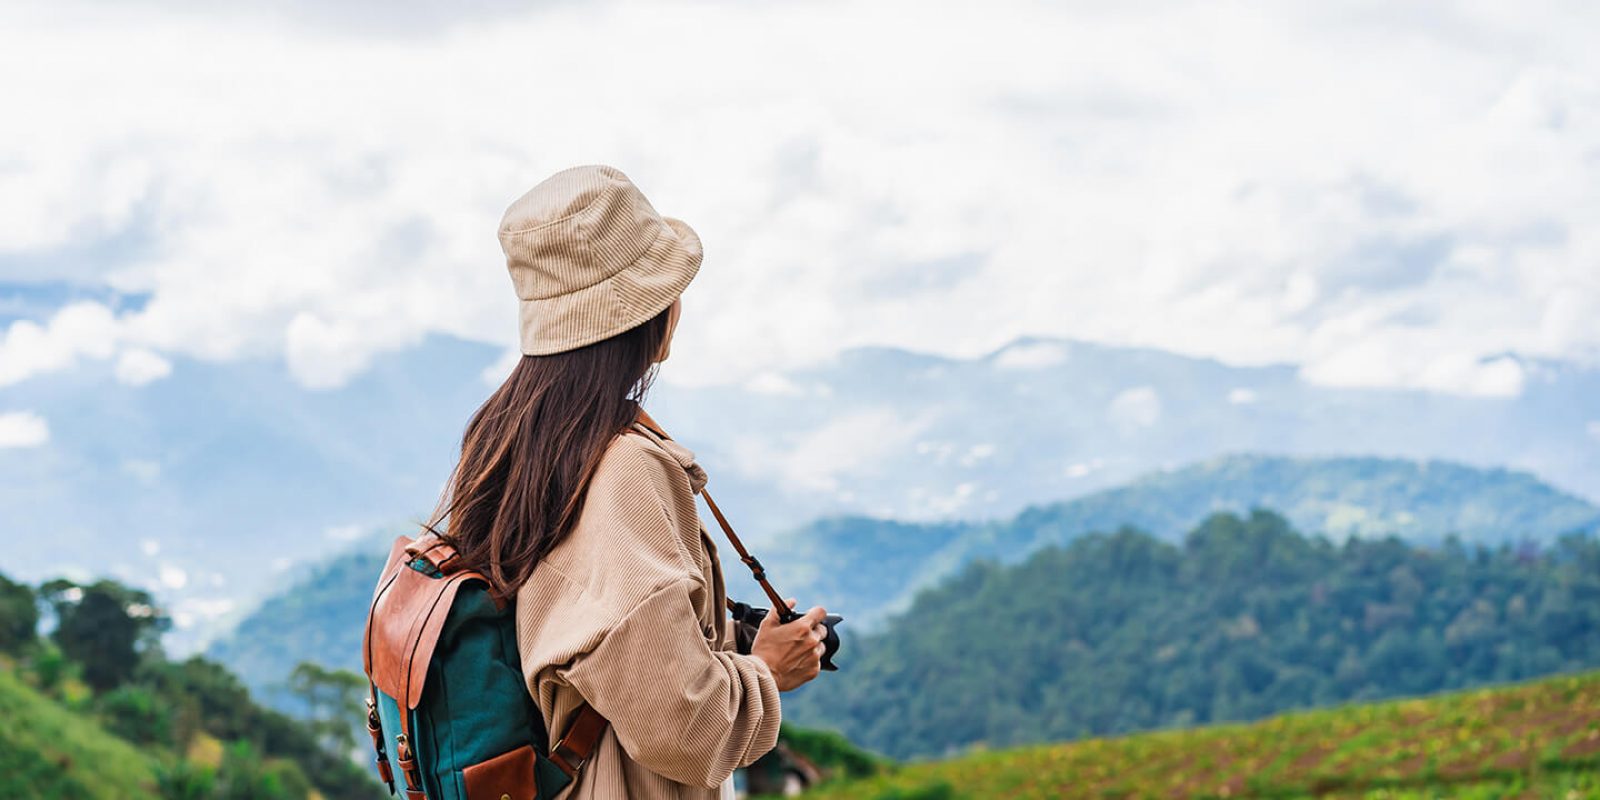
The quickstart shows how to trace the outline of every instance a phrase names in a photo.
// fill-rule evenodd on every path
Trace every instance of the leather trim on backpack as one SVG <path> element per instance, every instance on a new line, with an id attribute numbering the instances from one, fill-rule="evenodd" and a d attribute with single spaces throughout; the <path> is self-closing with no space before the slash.
<path id="1" fill-rule="evenodd" d="M 427 670 L 457 592 L 467 580 L 486 580 L 476 572 L 458 572 L 441 579 L 432 578 L 402 563 L 391 577 L 382 583 L 368 622 L 368 673 L 379 690 L 402 702 L 405 709 L 415 709 L 420 702 L 427 676 Z"/>
<path id="2" fill-rule="evenodd" d="M 537 800 L 540 791 L 537 783 L 536 766 L 537 756 L 532 745 L 524 745 L 483 762 L 465 767 L 463 771 L 463 780 L 466 800 Z"/>
<path id="3" fill-rule="evenodd" d="M 569 777 L 575 777 L 592 755 L 609 724 L 608 720 L 586 702 L 580 707 L 574 720 L 562 738 L 550 748 L 549 759 Z"/>

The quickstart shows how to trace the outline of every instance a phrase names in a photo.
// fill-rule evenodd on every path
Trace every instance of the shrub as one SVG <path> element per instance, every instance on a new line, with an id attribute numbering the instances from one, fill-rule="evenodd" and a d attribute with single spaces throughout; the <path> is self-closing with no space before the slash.
<path id="1" fill-rule="evenodd" d="M 123 686 L 100 696 L 96 704 L 105 727 L 114 734 L 137 744 L 171 746 L 174 742 L 173 712 L 171 708 L 147 688 L 136 686 Z"/>

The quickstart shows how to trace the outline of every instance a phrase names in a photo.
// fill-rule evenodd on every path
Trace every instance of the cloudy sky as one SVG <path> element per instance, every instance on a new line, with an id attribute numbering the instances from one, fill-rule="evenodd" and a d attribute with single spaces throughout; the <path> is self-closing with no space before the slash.
<path id="1" fill-rule="evenodd" d="M 131 386 L 164 380 L 178 361 L 282 360 L 305 388 L 344 386 L 383 353 L 403 352 L 435 333 L 508 347 L 514 340 L 514 301 L 493 230 L 505 205 L 547 174 L 575 163 L 606 162 L 627 171 L 663 212 L 689 220 L 707 244 L 668 381 L 741 383 L 866 342 L 969 356 L 1028 333 L 1151 346 L 1243 364 L 1289 362 L 1315 383 L 1514 395 L 1523 371 L 1507 353 L 1593 362 L 1600 340 L 1600 14 L 1591 3 L 968 3 L 386 3 L 241 2 L 228 11 L 181 0 L 105 3 L 23 0 L 0 8 L 0 342 L 0 438 L 19 444 L 47 436 L 47 410 L 7 406 L 3 388 L 98 361 Z"/>
<path id="2" fill-rule="evenodd" d="M 1242 365 L 1287 364 L 1313 385 L 1425 390 L 1420 409 L 1525 407 L 1554 426 L 1536 454 L 1502 431 L 1492 454 L 1420 446 L 1396 452 L 1519 465 L 1567 485 L 1591 485 L 1600 424 L 1581 390 L 1547 402 L 1537 359 L 1600 363 L 1600 10 L 1590 3 L 812 2 L 765 3 L 242 0 L 13 0 L 0 5 L 0 494 L 23 575 L 110 573 L 181 594 L 180 618 L 214 621 L 236 611 L 239 595 L 281 586 L 281 541 L 306 558 L 427 509 L 449 465 L 462 421 L 514 358 L 516 304 L 494 232 L 504 207 L 545 176 L 576 163 L 609 163 L 629 173 L 659 209 L 696 227 L 707 249 L 664 380 L 680 399 L 716 392 L 817 406 L 789 391 L 846 347 L 878 344 L 967 358 L 1031 335 L 1150 347 Z M 884 439 L 903 409 L 848 406 L 808 434 L 812 449 L 765 441 L 751 471 L 724 451 L 724 502 L 749 520 L 773 464 L 802 463 L 783 484 L 819 480 L 817 462 L 873 471 L 872 457 L 930 459 L 939 442 Z M 1114 387 L 1110 413 L 1151 425 L 1179 402 L 1139 383 Z M 974 479 L 964 473 L 901 488 L 919 509 Z M 1049 366 L 1051 349 L 1010 348 L 995 356 L 998 367 Z M 1132 452 L 1127 446 L 1058 453 L 1078 467 Z M 1349 445 L 1375 453 L 1404 435 L 1404 426 Z M 974 439 L 990 462 L 1021 457 Z"/>

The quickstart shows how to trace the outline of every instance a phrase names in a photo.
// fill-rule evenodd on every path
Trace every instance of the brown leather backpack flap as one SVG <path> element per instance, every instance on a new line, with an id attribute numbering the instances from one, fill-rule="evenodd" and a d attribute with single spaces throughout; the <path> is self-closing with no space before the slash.
<path id="1" fill-rule="evenodd" d="M 380 591 L 368 620 L 368 674 L 379 690 L 405 703 L 407 708 L 415 708 L 420 700 L 426 680 L 427 669 L 457 592 L 466 581 L 483 578 L 475 572 L 459 572 L 438 580 L 403 565 Z"/>
<path id="2" fill-rule="evenodd" d="M 363 632 L 363 662 L 364 670 L 370 678 L 373 673 L 373 642 L 372 637 L 373 609 L 408 560 L 407 549 L 412 543 L 412 539 L 403 535 L 397 537 L 375 587 L 373 599 L 369 607 L 369 613 Z"/>

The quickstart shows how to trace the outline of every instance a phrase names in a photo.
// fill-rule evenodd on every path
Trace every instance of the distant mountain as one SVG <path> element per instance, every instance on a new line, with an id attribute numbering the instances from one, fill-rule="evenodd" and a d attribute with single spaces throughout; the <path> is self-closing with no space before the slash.
<path id="1" fill-rule="evenodd" d="M 1454 544 L 1427 550 L 1395 539 L 1349 539 L 1343 544 L 1298 535 L 1281 516 L 1260 510 L 1246 517 L 1216 514 L 1175 544 L 1130 529 L 1080 538 L 1065 547 L 1045 548 L 1018 565 L 977 562 L 922 594 L 880 632 L 846 642 L 841 670 L 784 699 L 785 720 L 836 729 L 860 745 L 896 757 L 939 756 L 977 744 L 995 747 L 1261 717 L 1290 709 L 1419 694 L 1600 666 L 1600 539 L 1588 534 L 1566 536 L 1543 547 L 1485 549 Z"/>
<path id="2" fill-rule="evenodd" d="M 1293 366 L 1237 366 L 1162 351 L 1028 338 L 976 358 L 950 358 L 883 348 L 857 349 L 803 369 L 779 365 L 750 381 L 720 386 L 675 386 L 670 363 L 650 402 L 658 419 L 701 457 L 719 501 L 753 544 L 781 544 L 788 533 L 819 517 L 860 515 L 923 522 L 1004 519 L 1026 508 L 1117 486 L 1151 472 L 1243 451 L 1295 456 L 1375 455 L 1511 467 L 1593 499 L 1600 491 L 1600 367 L 1518 359 L 1524 390 L 1515 397 L 1462 397 L 1415 391 L 1337 389 L 1305 383 Z M 479 344 L 432 336 L 412 348 L 375 357 L 371 369 L 340 389 L 314 391 L 297 386 L 279 362 L 250 360 L 226 364 L 178 359 L 170 377 L 139 388 L 117 383 L 110 363 L 40 377 L 5 388 L 7 408 L 38 410 L 48 418 L 50 441 L 38 449 L 0 449 L 0 505 L 14 531 L 4 567 L 24 579 L 107 574 L 151 588 L 176 619 L 166 645 L 176 652 L 199 646 L 313 565 L 377 530 L 393 531 L 430 510 L 452 463 L 465 420 L 491 390 L 481 375 L 501 352 Z"/>
<path id="3" fill-rule="evenodd" d="M 326 666 L 362 671 L 361 640 L 367 613 L 379 575 L 388 555 L 388 541 L 373 540 L 370 547 L 360 548 L 301 574 L 286 590 L 267 599 L 228 635 L 213 643 L 206 655 L 227 665 L 247 683 L 258 698 L 279 709 L 298 713 L 301 709 L 284 682 L 300 661 L 311 660 Z"/>
<path id="4" fill-rule="evenodd" d="M 948 358 L 881 348 L 855 349 L 810 369 L 778 371 L 737 387 L 663 387 L 651 406 L 658 420 L 703 458 L 720 502 L 751 538 L 764 539 L 821 516 L 854 515 L 921 521 L 1005 518 L 1026 508 L 1125 484 L 1149 473 L 1240 452 L 1303 457 L 1374 456 L 1519 470 L 1578 496 L 1600 499 L 1600 367 L 1514 358 L 1524 380 L 1520 396 L 1470 397 L 1416 391 L 1343 389 L 1306 383 L 1293 366 L 1238 366 L 1161 351 L 1049 339 L 1024 339 L 977 358 Z"/>
<path id="5" fill-rule="evenodd" d="M 1258 506 L 1282 510 L 1296 528 L 1340 539 L 1350 536 L 1397 536 L 1415 543 L 1438 544 L 1451 535 L 1466 543 L 1550 542 L 1563 533 L 1600 527 L 1600 508 L 1524 473 L 1447 463 L 1370 458 L 1294 458 L 1242 455 L 1217 458 L 1183 468 L 1149 474 L 1128 484 L 1072 500 L 1026 510 L 1012 519 L 989 523 L 919 525 L 860 517 L 836 518 L 816 522 L 769 545 L 763 557 L 784 591 L 850 614 L 858 624 L 904 606 L 914 592 L 979 557 L 1014 563 L 1044 546 L 1064 544 L 1086 533 L 1130 526 L 1173 542 L 1215 511 L 1245 512 Z M 755 591 L 736 565 L 732 565 L 736 585 Z"/>
<path id="6" fill-rule="evenodd" d="M 1066 543 L 1090 531 L 1111 531 L 1129 524 L 1174 542 L 1216 510 L 1244 511 L 1262 505 L 1286 508 L 1295 526 L 1336 536 L 1397 534 L 1421 542 L 1436 542 L 1453 533 L 1469 541 L 1553 541 L 1560 533 L 1597 523 L 1600 509 L 1520 473 L 1433 462 L 1424 463 L 1379 459 L 1304 459 L 1234 456 L 1147 476 L 1129 485 L 1030 510 L 1008 520 L 989 523 L 910 523 L 864 518 L 827 518 L 765 543 L 759 551 L 779 589 L 808 603 L 820 602 L 849 616 L 849 628 L 861 631 L 907 603 L 913 594 L 981 557 L 1014 563 L 1046 545 Z M 387 543 L 385 538 L 306 573 L 242 621 L 235 632 L 214 644 L 210 651 L 268 697 L 298 661 L 305 659 L 358 670 L 361 626 Z M 757 600 L 761 596 L 738 561 L 727 558 L 724 565 L 733 595 Z"/>

